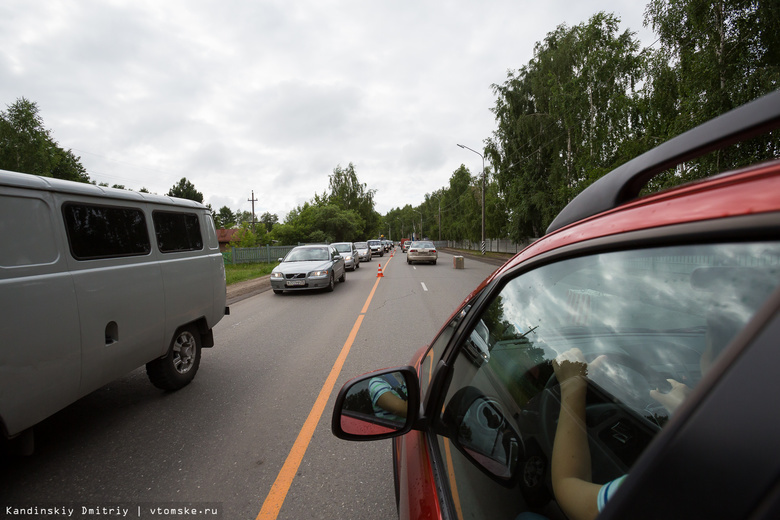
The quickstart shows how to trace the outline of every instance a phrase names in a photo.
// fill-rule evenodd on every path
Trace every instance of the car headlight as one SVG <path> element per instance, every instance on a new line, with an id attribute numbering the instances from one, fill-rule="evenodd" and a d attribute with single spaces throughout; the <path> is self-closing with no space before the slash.
<path id="1" fill-rule="evenodd" d="M 271 279 L 282 279 L 284 278 L 284 274 L 280 272 L 272 272 L 271 275 Z"/>
<path id="2" fill-rule="evenodd" d="M 310 278 L 311 277 L 324 277 L 328 276 L 328 270 L 321 270 L 319 271 L 314 271 L 309 273 Z"/>
<path id="3" fill-rule="evenodd" d="M 347 261 L 352 261 L 352 256 L 348 256 L 344 257 L 344 260 Z"/>

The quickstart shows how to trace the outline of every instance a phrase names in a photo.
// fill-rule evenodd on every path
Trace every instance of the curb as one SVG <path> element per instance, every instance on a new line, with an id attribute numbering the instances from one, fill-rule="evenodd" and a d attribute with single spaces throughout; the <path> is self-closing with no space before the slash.
<path id="1" fill-rule="evenodd" d="M 233 284 L 227 287 L 227 305 L 232 304 L 261 293 L 271 289 L 270 278 L 270 274 L 262 277 Z"/>

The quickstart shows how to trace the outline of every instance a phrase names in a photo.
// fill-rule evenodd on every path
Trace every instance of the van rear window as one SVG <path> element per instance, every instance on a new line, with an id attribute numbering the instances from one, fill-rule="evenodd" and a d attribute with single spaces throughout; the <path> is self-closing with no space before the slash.
<path id="1" fill-rule="evenodd" d="M 197 215 L 192 213 L 154 211 L 152 216 L 159 249 L 164 253 L 199 250 L 203 250 L 203 240 Z"/>
<path id="2" fill-rule="evenodd" d="M 81 260 L 144 255 L 149 254 L 152 249 L 143 212 L 139 209 L 122 207 L 67 203 L 62 208 L 71 252 L 74 258 Z"/>

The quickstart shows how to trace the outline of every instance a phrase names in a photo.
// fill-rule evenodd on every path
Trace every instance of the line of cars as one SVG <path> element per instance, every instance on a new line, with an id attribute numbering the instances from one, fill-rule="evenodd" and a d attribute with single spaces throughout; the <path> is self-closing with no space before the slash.
<path id="1" fill-rule="evenodd" d="M 275 294 L 282 294 L 286 291 L 295 291 L 321 289 L 333 292 L 337 280 L 341 283 L 346 282 L 346 270 L 354 271 L 359 268 L 361 262 L 370 261 L 373 256 L 382 256 L 393 248 L 393 242 L 385 240 L 369 240 L 364 242 L 340 242 L 329 244 L 300 245 L 289 251 L 271 273 L 270 280 L 272 289 Z"/>

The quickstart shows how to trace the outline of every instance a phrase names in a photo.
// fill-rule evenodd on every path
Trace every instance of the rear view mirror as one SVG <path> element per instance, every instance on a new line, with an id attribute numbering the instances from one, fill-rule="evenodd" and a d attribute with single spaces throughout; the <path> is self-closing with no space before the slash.
<path id="1" fill-rule="evenodd" d="M 334 408 L 332 419 L 332 432 L 339 438 L 350 440 L 372 440 L 393 437 L 408 432 L 416 419 L 419 402 L 419 386 L 416 375 L 412 367 L 393 368 L 373 372 L 347 382 L 339 393 Z"/>

